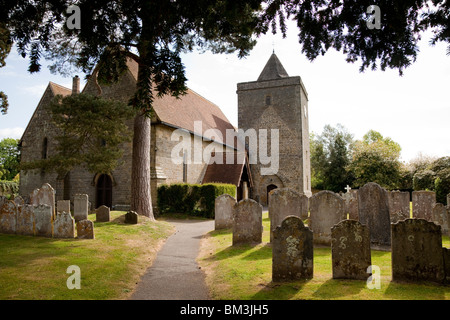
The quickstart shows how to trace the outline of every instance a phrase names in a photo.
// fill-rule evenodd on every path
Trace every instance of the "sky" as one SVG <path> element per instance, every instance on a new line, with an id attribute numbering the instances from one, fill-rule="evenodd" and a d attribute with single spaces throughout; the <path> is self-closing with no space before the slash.
<path id="1" fill-rule="evenodd" d="M 237 54 L 218 54 L 194 52 L 182 55 L 186 70 L 188 87 L 220 107 L 231 123 L 237 127 L 237 83 L 256 80 L 274 50 L 286 70 L 290 76 L 300 76 L 308 92 L 309 120 L 309 130 L 319 135 L 327 124 L 334 126 L 341 123 L 357 140 L 370 130 L 376 130 L 386 137 L 390 137 L 402 147 L 401 159 L 407 162 L 421 154 L 436 157 L 450 156 L 450 56 L 446 54 L 446 45 L 441 43 L 431 48 L 428 42 L 430 37 L 425 36 L 419 44 L 420 50 L 416 62 L 406 69 L 402 78 L 396 70 L 358 72 L 360 65 L 358 61 L 354 64 L 346 63 L 344 54 L 331 50 L 311 63 L 301 52 L 301 46 L 298 42 L 298 30 L 291 22 L 286 39 L 270 33 L 258 39 L 258 43 L 248 57 L 241 59 L 237 58 Z M 0 115 L 0 140 L 7 137 L 20 139 L 49 81 L 71 88 L 73 79 L 51 74 L 47 68 L 45 61 L 40 62 L 43 66 L 39 73 L 31 75 L 27 72 L 27 60 L 21 58 L 14 49 L 6 60 L 6 66 L 0 69 L 0 90 L 5 92 L 9 98 L 9 110 L 7 115 Z M 85 75 L 79 74 L 82 79 Z"/>

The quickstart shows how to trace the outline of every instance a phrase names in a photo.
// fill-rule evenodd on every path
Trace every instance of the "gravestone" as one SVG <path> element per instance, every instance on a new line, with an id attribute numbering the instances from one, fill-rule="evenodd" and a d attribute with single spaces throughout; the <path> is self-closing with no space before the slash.
<path id="1" fill-rule="evenodd" d="M 347 220 L 347 215 L 345 211 L 345 207 L 344 200 L 339 195 L 329 191 L 322 191 L 315 194 L 309 199 L 310 221 L 310 227 L 314 234 L 314 244 L 331 245 L 331 228 L 336 224 L 343 220 Z"/>
<path id="2" fill-rule="evenodd" d="M 15 201 L 16 206 L 21 206 L 25 204 L 25 201 L 22 196 L 18 195 L 20 196 L 18 196 L 14 198 L 14 203 Z"/>
<path id="3" fill-rule="evenodd" d="M 388 193 L 389 201 L 389 205 L 390 219 L 391 223 L 395 223 L 401 220 L 404 220 L 410 218 L 410 192 L 390 191 Z"/>
<path id="4" fill-rule="evenodd" d="M 232 228 L 233 222 L 233 209 L 236 202 L 235 198 L 227 194 L 223 194 L 215 199 L 215 230 Z"/>
<path id="5" fill-rule="evenodd" d="M 445 235 L 449 235 L 448 222 L 448 214 L 447 209 L 444 205 L 440 203 L 436 203 L 433 207 L 432 216 L 432 222 L 433 222 L 438 225 L 441 226 L 442 234 Z"/>
<path id="6" fill-rule="evenodd" d="M 262 205 L 251 199 L 245 199 L 235 204 L 233 212 L 232 245 L 245 244 L 257 244 L 262 242 L 262 234 L 263 230 L 262 223 Z"/>
<path id="7" fill-rule="evenodd" d="M 77 238 L 80 239 L 93 239 L 95 238 L 94 233 L 94 224 L 92 221 L 85 219 L 87 220 L 82 220 L 77 222 Z"/>
<path id="8" fill-rule="evenodd" d="M 58 200 L 57 203 L 57 213 L 67 212 L 70 213 L 71 211 L 71 207 L 70 200 Z"/>
<path id="9" fill-rule="evenodd" d="M 34 223 L 35 225 L 34 218 L 34 207 L 31 205 L 23 204 L 25 205 L 18 206 L 17 212 L 16 233 L 16 234 L 23 235 L 28 235 L 33 236 L 35 232 L 34 229 Z"/>
<path id="10" fill-rule="evenodd" d="M 3 205 L 7 200 L 8 199 L 4 196 L 0 196 L 0 210 Z"/>
<path id="11" fill-rule="evenodd" d="M 269 206 L 270 228 L 270 242 L 273 238 L 273 232 L 281 223 L 287 216 L 296 216 L 302 219 L 308 218 L 308 197 L 305 195 L 301 195 L 294 190 L 287 188 L 278 188 L 269 193 Z"/>
<path id="12" fill-rule="evenodd" d="M 273 232 L 272 253 L 272 279 L 274 282 L 281 281 L 300 280 L 313 278 L 313 232 L 307 227 L 305 227 L 301 219 L 296 216 L 287 216 L 282 222 Z"/>
<path id="13" fill-rule="evenodd" d="M 15 234 L 16 232 L 17 207 L 14 201 L 6 200 L 0 209 L 0 233 L 9 234 Z"/>
<path id="14" fill-rule="evenodd" d="M 450 194 L 447 194 L 447 207 L 450 207 Z"/>
<path id="15" fill-rule="evenodd" d="M 370 234 L 369 229 L 356 220 L 343 220 L 332 228 L 332 267 L 333 279 L 346 279 L 367 280 L 368 277 L 367 270 L 371 263 Z"/>
<path id="16" fill-rule="evenodd" d="M 441 248 L 443 249 L 444 265 L 446 278 L 445 281 L 448 284 L 450 284 L 450 249 L 448 248 Z"/>
<path id="17" fill-rule="evenodd" d="M 74 238 L 75 236 L 75 222 L 70 213 L 71 212 L 60 212 L 62 213 L 58 213 L 56 218 L 54 222 L 53 231 L 53 237 L 56 238 Z"/>
<path id="18" fill-rule="evenodd" d="M 359 220 L 358 207 L 358 200 L 357 198 L 353 198 L 348 201 L 347 206 L 348 219 L 357 220 L 357 221 Z"/>
<path id="19" fill-rule="evenodd" d="M 440 226 L 422 219 L 405 219 L 407 220 L 397 222 L 396 224 L 392 224 L 392 279 L 396 281 L 425 281 L 442 282 L 445 277 L 441 230 Z"/>
<path id="20" fill-rule="evenodd" d="M 74 217 L 76 222 L 83 220 L 87 220 L 89 211 L 88 206 L 89 201 L 88 200 L 88 195 L 86 194 L 75 194 L 74 197 Z"/>
<path id="21" fill-rule="evenodd" d="M 413 218 L 424 219 L 428 221 L 433 221 L 432 213 L 433 207 L 436 202 L 436 196 L 435 192 L 429 191 L 413 191 L 412 196 Z"/>
<path id="22" fill-rule="evenodd" d="M 55 217 L 55 191 L 50 184 L 46 183 L 41 187 L 42 188 L 36 189 L 30 194 L 30 204 L 34 206 L 45 205 L 49 205 L 52 209 L 52 214 L 53 220 Z"/>
<path id="23" fill-rule="evenodd" d="M 370 182 L 359 189 L 358 197 L 359 207 L 359 220 L 361 223 L 369 228 L 371 239 L 371 243 L 374 245 L 386 246 L 391 244 L 391 235 L 388 194 L 387 191 L 377 184 Z"/>
<path id="24" fill-rule="evenodd" d="M 52 231 L 53 209 L 50 205 L 42 204 L 43 205 L 34 206 L 35 235 L 37 236 L 48 237 L 52 237 L 53 232 Z"/>
<path id="25" fill-rule="evenodd" d="M 96 209 L 96 221 L 99 222 L 109 222 L 110 220 L 110 208 L 106 206 L 103 205 Z"/>
<path id="26" fill-rule="evenodd" d="M 136 212 L 132 211 L 128 211 L 125 216 L 125 223 L 128 224 L 138 224 L 138 214 Z"/>

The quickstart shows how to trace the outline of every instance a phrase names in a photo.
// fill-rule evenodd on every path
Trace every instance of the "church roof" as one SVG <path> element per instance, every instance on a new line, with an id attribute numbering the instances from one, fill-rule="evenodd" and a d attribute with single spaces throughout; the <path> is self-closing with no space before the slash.
<path id="1" fill-rule="evenodd" d="M 266 64 L 257 81 L 264 81 L 280 79 L 289 77 L 288 73 L 286 71 L 278 58 L 275 53 L 273 53 Z"/>
<path id="2" fill-rule="evenodd" d="M 216 137 L 212 140 L 225 144 L 226 134 L 226 129 L 236 130 L 218 106 L 203 97 L 191 89 L 188 89 L 186 95 L 182 96 L 178 99 L 169 95 L 156 98 L 153 103 L 153 108 L 157 117 L 163 124 L 187 130 L 190 132 L 203 136 L 206 130 L 213 129 L 218 129 L 221 133 L 222 137 Z M 128 66 L 131 73 L 137 82 L 138 68 L 138 63 L 133 59 L 128 59 Z M 202 132 L 195 132 L 194 123 L 197 121 L 202 123 Z"/>
<path id="3" fill-rule="evenodd" d="M 247 174 L 250 175 L 250 169 L 249 171 L 247 158 L 245 152 L 234 152 L 234 159 L 233 163 L 227 163 L 227 152 L 215 152 L 212 156 L 208 165 L 203 179 L 201 184 L 212 183 L 217 183 L 232 184 L 238 186 L 240 186 L 241 179 L 244 172 L 244 167 L 247 167 Z M 218 159 L 222 159 L 222 163 L 219 164 L 215 162 L 215 158 Z M 250 176 L 249 175 L 250 185 L 252 184 Z"/>

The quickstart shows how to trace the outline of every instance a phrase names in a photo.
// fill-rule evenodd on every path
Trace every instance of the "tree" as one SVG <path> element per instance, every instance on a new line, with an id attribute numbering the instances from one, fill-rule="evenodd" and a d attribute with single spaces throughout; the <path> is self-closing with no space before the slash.
<path id="1" fill-rule="evenodd" d="M 395 189 L 400 187 L 402 176 L 402 165 L 399 159 L 401 150 L 400 145 L 388 137 L 384 137 L 377 131 L 370 130 L 362 139 L 355 142 L 352 160 L 349 169 L 353 174 L 355 178 L 354 185 L 360 187 L 369 182 L 375 182 L 388 189 Z"/>
<path id="2" fill-rule="evenodd" d="M 336 128 L 326 125 L 323 130 L 322 134 L 318 136 L 312 135 L 311 146 L 312 188 L 330 190 L 336 192 L 342 191 L 347 184 L 351 184 L 351 178 L 347 170 L 351 156 L 351 148 L 353 141 L 353 137 L 342 125 L 338 124 Z"/>
<path id="3" fill-rule="evenodd" d="M 99 83 L 114 83 L 126 69 L 126 60 L 133 49 L 139 56 L 135 57 L 139 65 L 138 78 L 135 93 L 130 103 L 138 112 L 134 120 L 132 167 L 131 209 L 143 215 L 153 218 L 150 189 L 150 119 L 154 98 L 169 94 L 176 97 L 183 95 L 187 90 L 184 66 L 180 57 L 181 52 L 191 51 L 196 47 L 205 50 L 211 50 L 215 53 L 229 53 L 238 51 L 239 58 L 247 55 L 255 44 L 253 36 L 257 27 L 261 1 L 251 0 L 242 1 L 226 0 L 177 0 L 150 1 L 138 0 L 117 1 L 81 0 L 76 3 L 82 15 L 81 29 L 70 29 L 65 22 L 68 15 L 65 11 L 73 1 L 58 0 L 37 2 L 33 1 L 11 1 L 1 0 L 0 23 L 4 23 L 10 33 L 10 39 L 16 43 L 19 53 L 29 57 L 29 72 L 36 72 L 40 70 L 40 59 L 43 54 L 54 61 L 51 70 L 63 72 L 68 62 L 80 68 Z"/>
<path id="4" fill-rule="evenodd" d="M 420 167 L 417 170 L 414 175 L 413 182 L 413 187 L 415 191 L 422 190 L 428 190 L 436 192 L 436 200 L 440 203 L 447 204 L 447 200 L 446 195 L 450 193 L 450 157 L 443 157 L 432 160 L 431 161 L 432 157 L 426 157 L 427 161 Z"/>
<path id="5" fill-rule="evenodd" d="M 423 33 L 428 29 L 432 29 L 434 33 L 431 43 L 433 45 L 440 41 L 450 43 L 450 1 L 405 0 L 407 1 L 375 0 L 344 1 L 338 0 L 307 0 L 301 1 L 283 0 L 269 1 L 263 16 L 264 26 L 275 32 L 278 24 L 283 34 L 286 34 L 286 18 L 293 18 L 297 23 L 299 30 L 299 41 L 302 46 L 302 52 L 311 60 L 323 55 L 331 48 L 341 51 L 347 56 L 345 61 L 353 63 L 361 59 L 360 72 L 369 68 L 373 70 L 380 67 L 383 71 L 387 68 L 398 69 L 401 76 L 404 69 L 413 63 L 416 59 L 419 49 L 417 45 Z M 371 27 L 372 18 L 379 19 L 379 29 Z M 380 10 L 380 16 L 376 17 L 371 5 L 376 5 Z M 447 52 L 450 54 L 450 44 Z"/>
<path id="6" fill-rule="evenodd" d="M 134 116 L 134 110 L 122 102 L 84 94 L 77 94 L 64 97 L 59 95 L 54 98 L 51 104 L 47 108 L 56 129 L 56 152 L 47 158 L 21 164 L 21 169 L 26 170 L 40 168 L 58 173 L 58 178 L 62 180 L 74 167 L 82 166 L 92 173 L 110 173 L 119 164 L 119 160 L 123 154 L 121 144 L 130 140 L 131 133 L 125 122 Z"/>
<path id="7" fill-rule="evenodd" d="M 19 158 L 20 154 L 18 146 L 18 140 L 10 138 L 6 138 L 0 141 L 0 180 L 13 180 L 16 175 L 18 174 L 19 170 Z"/>

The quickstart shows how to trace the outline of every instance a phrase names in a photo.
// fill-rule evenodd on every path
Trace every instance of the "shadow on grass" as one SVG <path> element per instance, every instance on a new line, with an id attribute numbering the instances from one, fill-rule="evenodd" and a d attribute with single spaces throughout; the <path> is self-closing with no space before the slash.
<path id="1" fill-rule="evenodd" d="M 288 300 L 295 296 L 310 280 L 305 280 L 303 281 L 299 281 L 287 283 L 270 282 L 269 284 L 265 285 L 261 285 L 262 289 L 252 296 L 250 300 Z"/>
<path id="2" fill-rule="evenodd" d="M 390 299 L 407 300 L 444 300 L 446 294 L 450 294 L 450 286 L 437 283 L 428 282 L 424 281 L 418 282 L 391 281 L 388 286 L 384 292 L 384 295 Z"/>
<path id="3" fill-rule="evenodd" d="M 243 260 L 251 260 L 251 261 L 267 259 L 272 259 L 272 246 L 270 243 L 266 243 L 263 245 L 261 245 L 261 247 L 254 251 L 243 257 Z"/>
<path id="4" fill-rule="evenodd" d="M 358 280 L 329 279 L 320 286 L 313 294 L 314 297 L 323 300 L 340 298 L 344 298 L 347 296 L 351 296 L 359 294 L 366 286 L 366 281 Z"/>
<path id="5" fill-rule="evenodd" d="M 248 251 L 255 247 L 251 245 L 236 245 L 234 246 L 230 246 L 226 248 L 207 258 L 207 260 L 222 260 L 227 259 L 241 255 L 245 254 Z"/>

